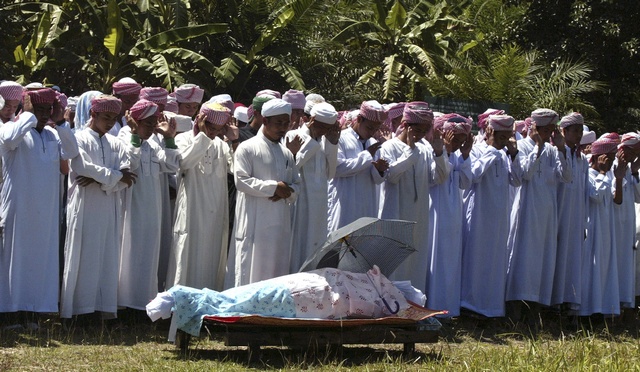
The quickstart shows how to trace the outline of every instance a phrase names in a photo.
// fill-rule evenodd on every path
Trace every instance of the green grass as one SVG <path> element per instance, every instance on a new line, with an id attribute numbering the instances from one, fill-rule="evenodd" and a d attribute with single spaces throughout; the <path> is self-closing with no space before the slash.
<path id="1" fill-rule="evenodd" d="M 263 347 L 261 362 L 248 363 L 246 347 L 226 347 L 220 342 L 203 338 L 192 340 L 190 349 L 185 356 L 166 340 L 168 323 L 152 324 L 140 318 L 123 319 L 108 326 L 71 324 L 65 326 L 55 317 L 42 322 L 38 331 L 0 331 L 0 370 L 49 370 L 53 371 L 88 370 L 128 371 L 133 370 L 194 370 L 243 371 L 248 369 L 341 371 L 458 370 L 485 371 L 513 370 L 540 371 L 590 370 L 595 371 L 625 371 L 640 370 L 639 321 L 633 320 L 623 323 L 618 319 L 584 324 L 579 330 L 564 323 L 558 315 L 546 312 L 543 316 L 543 327 L 535 336 L 522 324 L 513 325 L 504 320 L 480 320 L 462 317 L 443 325 L 440 342 L 432 344 L 418 344 L 414 356 L 402 359 L 402 345 L 351 345 L 326 351 L 322 350 L 314 354 L 277 347 Z"/>

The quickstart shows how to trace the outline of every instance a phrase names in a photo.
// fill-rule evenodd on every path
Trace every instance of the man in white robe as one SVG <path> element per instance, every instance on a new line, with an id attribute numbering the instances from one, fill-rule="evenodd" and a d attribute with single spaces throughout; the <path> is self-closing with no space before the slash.
<path id="1" fill-rule="evenodd" d="M 298 136 L 301 140 L 301 146 L 294 154 L 301 180 L 300 193 L 294 206 L 291 248 L 291 258 L 290 273 L 298 272 L 304 262 L 313 254 L 322 247 L 327 238 L 327 201 L 328 197 L 327 182 L 334 176 L 337 162 L 337 146 L 340 135 L 340 130 L 337 121 L 337 112 L 333 106 L 326 102 L 315 105 L 311 110 L 311 117 L 309 122 L 301 125 L 300 129 L 288 132 L 286 136 L 290 143 L 295 143 L 294 139 Z"/>
<path id="2" fill-rule="evenodd" d="M 463 209 L 462 192 L 470 187 L 472 178 L 470 153 L 473 143 L 473 137 L 471 133 L 472 119 L 455 114 L 448 114 L 434 119 L 434 130 L 441 130 L 442 132 L 450 169 L 449 176 L 443 183 L 433 186 L 429 189 L 431 201 L 429 208 L 430 212 L 429 245 L 429 264 L 427 268 L 426 291 L 428 308 L 448 310 L 447 317 L 456 317 L 460 315 L 461 262 L 462 256 L 462 231 Z"/>
<path id="3" fill-rule="evenodd" d="M 47 125 L 48 120 L 59 121 L 63 115 L 63 109 L 57 101 L 53 90 L 46 88 L 39 91 L 34 91 L 25 96 L 24 110 L 16 120 L 2 125 L 0 131 L 0 149 L 2 153 L 4 182 L 2 186 L 0 210 L 0 228 L 2 232 L 2 248 L 0 252 L 0 312 L 30 311 L 35 312 L 57 312 L 59 297 L 59 249 L 60 161 L 70 159 L 78 154 L 78 147 L 74 137 L 68 128 L 52 127 Z"/>
<path id="4" fill-rule="evenodd" d="M 588 196 L 587 187 L 589 171 L 589 166 L 587 158 L 579 149 L 583 133 L 584 120 L 581 114 L 575 112 L 563 117 L 560 122 L 565 142 L 568 166 L 571 170 L 573 176 L 571 182 L 558 184 L 558 228 L 556 264 L 553 285 L 551 305 L 568 304 L 569 309 L 577 309 L 580 304 L 580 295 L 582 251 L 584 242 L 587 219 Z"/>
<path id="5" fill-rule="evenodd" d="M 98 311 L 103 312 L 103 318 L 114 317 L 117 311 L 117 294 L 122 220 L 120 191 L 134 184 L 137 175 L 129 170 L 130 162 L 126 147 L 122 142 L 108 133 L 114 124 L 121 110 L 121 101 L 113 96 L 101 95 L 91 99 L 90 119 L 86 128 L 75 132 L 80 154 L 71 160 L 69 180 L 70 184 L 67 214 L 67 235 L 65 245 L 65 264 L 63 277 L 60 318 L 69 318 L 75 315 L 92 313 Z"/>
<path id="6" fill-rule="evenodd" d="M 227 173 L 232 167 L 232 159 L 229 146 L 217 136 L 222 133 L 230 119 L 231 113 L 227 108 L 217 103 L 207 103 L 201 107 L 193 130 L 179 134 L 175 139 L 181 156 L 179 173 L 179 187 L 176 202 L 176 211 L 173 232 L 173 244 L 167 281 L 168 285 L 184 285 L 196 288 L 207 288 L 218 290 L 223 289 L 228 247 L 228 215 Z"/>
<path id="7" fill-rule="evenodd" d="M 144 99 L 135 103 L 126 114 L 128 126 L 121 129 L 118 137 L 127 145 L 131 159 L 131 168 L 138 176 L 136 184 L 126 190 L 126 203 L 124 207 L 124 222 L 120 261 L 118 295 L 118 306 L 144 310 L 147 303 L 158 294 L 158 265 L 161 241 L 162 201 L 161 176 L 165 173 L 174 173 L 178 170 L 180 155 L 174 142 L 175 130 L 175 122 L 169 123 L 165 121 L 158 123 L 159 114 L 157 105 Z M 149 140 L 156 131 L 164 137 L 165 147 L 160 146 L 154 141 Z"/>
<path id="8" fill-rule="evenodd" d="M 471 151 L 472 163 L 472 186 L 463 193 L 465 217 L 463 224 L 463 233 L 461 307 L 465 308 L 488 317 L 500 317 L 505 315 L 505 293 L 508 258 L 507 245 L 511 204 L 509 197 L 509 186 L 520 186 L 522 176 L 521 159 L 514 136 L 514 119 L 506 115 L 492 115 L 487 119 L 486 140 L 475 144 Z"/>
<path id="9" fill-rule="evenodd" d="M 555 111 L 547 109 L 537 109 L 531 113 L 532 125 L 528 137 L 518 141 L 518 148 L 523 156 L 523 175 L 522 184 L 515 197 L 512 211 L 510 233 L 508 242 L 509 260 L 506 297 L 506 301 L 531 301 L 527 314 L 532 322 L 538 321 L 539 304 L 550 306 L 557 250 L 557 230 L 558 222 L 557 201 L 558 183 L 572 181 L 571 169 L 567 164 L 564 138 L 557 128 L 558 116 Z M 512 315 L 518 320 L 520 313 L 517 303 Z"/>
<path id="10" fill-rule="evenodd" d="M 248 284 L 282 275 L 288 275 L 290 264 L 291 218 L 291 205 L 295 202 L 300 190 L 300 179 L 293 155 L 280 141 L 286 135 L 290 122 L 291 105 L 281 99 L 275 98 L 265 102 L 261 109 L 263 120 L 262 128 L 257 136 L 241 143 L 236 150 L 234 162 L 234 171 L 237 190 L 236 217 L 234 227 L 235 247 L 230 252 L 233 258 L 229 260 L 227 269 L 235 274 L 235 286 Z"/>
<path id="11" fill-rule="evenodd" d="M 413 245 L 417 251 L 399 265 L 391 276 L 395 280 L 409 280 L 413 286 L 426 293 L 426 283 L 429 255 L 429 186 L 441 183 L 449 176 L 449 164 L 444 154 L 444 145 L 438 131 L 431 142 L 432 147 L 427 147 L 420 142 L 431 129 L 433 122 L 433 113 L 425 102 L 412 102 L 405 105 L 399 135 L 383 143 L 380 149 L 380 156 L 390 162 L 380 194 L 380 205 L 378 217 L 382 219 L 397 219 L 415 221 Z"/>
<path id="12" fill-rule="evenodd" d="M 586 238 L 583 248 L 581 272 L 582 276 L 581 291 L 581 303 L 576 315 L 587 316 L 597 313 L 609 315 L 620 315 L 620 303 L 616 248 L 617 237 L 615 231 L 613 214 L 614 204 L 621 204 L 623 200 L 622 185 L 627 165 L 622 158 L 623 166 L 616 168 L 613 173 L 609 172 L 616 157 L 616 151 L 621 139 L 617 133 L 606 133 L 593 143 L 591 147 L 591 152 L 588 187 L 590 200 L 588 210 L 588 222 Z"/>
<path id="13" fill-rule="evenodd" d="M 338 159 L 335 177 L 329 182 L 329 197 L 328 230 L 332 232 L 362 217 L 376 217 L 378 213 L 378 185 L 384 181 L 385 172 L 390 164 L 383 158 L 376 159 L 376 153 L 381 145 L 373 137 L 387 117 L 386 110 L 376 101 L 366 101 L 361 104 L 359 113 L 351 127 L 344 130 L 341 134 L 338 146 Z"/>

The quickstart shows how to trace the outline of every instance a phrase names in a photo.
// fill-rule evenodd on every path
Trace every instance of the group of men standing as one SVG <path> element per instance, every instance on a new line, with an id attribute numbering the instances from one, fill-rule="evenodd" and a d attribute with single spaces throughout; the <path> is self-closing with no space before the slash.
<path id="1" fill-rule="evenodd" d="M 471 135 L 473 120 L 454 113 L 434 113 L 424 101 L 383 105 L 373 100 L 363 102 L 359 109 L 339 112 L 319 95 L 290 90 L 283 94 L 269 89 L 258 92 L 248 108 L 233 102 L 228 94 L 217 95 L 203 103 L 204 91 L 194 84 L 184 84 L 171 93 L 160 87 L 144 87 L 128 77 L 114 83 L 111 95 L 91 90 L 71 99 L 55 89 L 34 85 L 24 87 L 10 80 L 0 83 L 2 165 L 0 279 L 0 312 L 59 312 L 62 318 L 97 312 L 112 318 L 120 308 L 142 309 L 159 292 L 177 284 L 221 290 L 296 272 L 324 243 L 328 234 L 364 216 L 415 221 L 413 240 L 417 252 L 390 274 L 393 280 L 408 280 L 427 296 L 427 307 L 449 310 L 449 316 L 458 316 L 462 307 L 488 317 L 505 316 L 507 302 L 530 304 L 529 308 L 564 304 L 577 315 L 619 314 L 621 308 L 635 306 L 635 201 L 639 197 L 640 135 L 607 133 L 587 146 L 582 115 L 573 112 L 561 119 L 550 109 L 536 109 L 526 121 L 517 122 L 502 111 L 489 109 L 478 117 L 479 135 Z"/>

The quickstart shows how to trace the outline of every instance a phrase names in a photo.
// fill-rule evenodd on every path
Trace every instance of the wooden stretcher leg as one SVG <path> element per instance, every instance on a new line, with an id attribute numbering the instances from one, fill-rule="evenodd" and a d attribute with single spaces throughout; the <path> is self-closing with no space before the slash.
<path id="1" fill-rule="evenodd" d="M 179 330 L 178 329 L 176 336 L 176 342 L 175 340 L 176 347 L 178 347 L 182 353 L 186 353 L 188 351 L 191 335 L 183 331 Z"/>
<path id="2" fill-rule="evenodd" d="M 249 363 L 253 363 L 257 362 L 261 360 L 261 355 L 260 344 L 256 343 L 249 343 L 247 353 L 248 351 L 248 359 Z"/>
<path id="3" fill-rule="evenodd" d="M 404 346 L 403 351 L 403 356 L 406 357 L 411 357 L 415 352 L 415 343 L 411 342 L 407 343 L 404 343 L 403 346 Z"/>

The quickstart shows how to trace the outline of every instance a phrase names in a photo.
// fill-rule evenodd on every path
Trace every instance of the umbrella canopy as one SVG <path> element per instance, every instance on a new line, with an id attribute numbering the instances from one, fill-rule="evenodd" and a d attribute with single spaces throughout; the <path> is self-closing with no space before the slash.
<path id="1" fill-rule="evenodd" d="M 301 266 L 300 271 L 307 271 L 327 267 L 332 267 L 347 271 L 365 273 L 375 265 L 379 267 L 381 272 L 386 276 L 390 275 L 410 254 L 416 251 L 412 246 L 413 240 L 413 229 L 416 222 L 399 220 L 383 220 L 375 218 L 363 217 L 329 234 L 327 242 Z"/>

